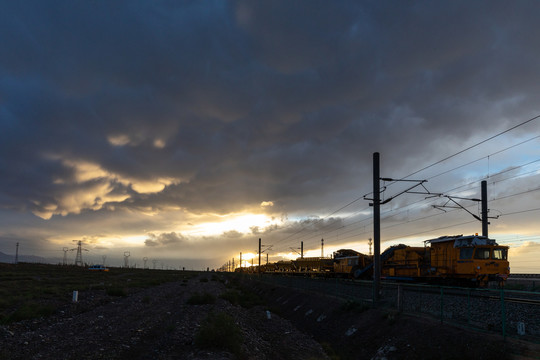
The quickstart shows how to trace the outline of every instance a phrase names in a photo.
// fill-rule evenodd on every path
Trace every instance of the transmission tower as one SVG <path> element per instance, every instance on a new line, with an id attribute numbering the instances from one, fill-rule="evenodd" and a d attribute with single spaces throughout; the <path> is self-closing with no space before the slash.
<path id="1" fill-rule="evenodd" d="M 65 247 L 63 247 L 64 256 L 63 259 L 63 264 L 64 266 L 67 265 L 67 253 L 69 250 L 69 248 Z"/>
<path id="2" fill-rule="evenodd" d="M 129 260 L 128 260 L 130 256 L 130 252 L 129 251 L 125 251 L 127 252 L 124 252 L 124 267 L 127 268 L 129 267 Z"/>
<path id="3" fill-rule="evenodd" d="M 369 255 L 372 255 L 372 247 L 373 241 L 372 243 L 372 238 L 369 238 L 368 242 L 369 248 Z"/>
<path id="4" fill-rule="evenodd" d="M 70 249 L 70 251 L 77 251 L 75 261 L 75 265 L 78 266 L 83 266 L 82 255 L 82 251 L 88 251 L 87 249 L 83 249 L 82 246 L 82 241 L 80 240 L 74 240 L 72 241 L 77 242 L 77 248 Z"/>
<path id="5" fill-rule="evenodd" d="M 156 269 L 156 265 L 158 261 L 159 260 L 154 260 L 156 259 L 152 260 L 153 266 L 154 271 Z"/>
<path id="6" fill-rule="evenodd" d="M 103 262 L 102 265 L 105 266 L 106 255 L 103 255 L 102 258 Z"/>
<path id="7" fill-rule="evenodd" d="M 146 269 L 147 267 L 147 262 L 148 258 L 146 257 L 144 257 L 143 260 L 144 262 L 143 269 Z"/>
<path id="8" fill-rule="evenodd" d="M 15 260 L 15 264 L 18 264 L 18 256 L 19 242 L 17 242 L 16 245 L 16 251 Z"/>

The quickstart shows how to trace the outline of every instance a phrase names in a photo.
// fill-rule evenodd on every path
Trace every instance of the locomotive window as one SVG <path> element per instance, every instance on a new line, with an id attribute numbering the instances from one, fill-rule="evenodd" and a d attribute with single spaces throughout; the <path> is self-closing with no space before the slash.
<path id="1" fill-rule="evenodd" d="M 474 248 L 461 248 L 460 251 L 460 259 L 471 259 L 473 254 Z"/>
<path id="2" fill-rule="evenodd" d="M 490 257 L 490 249 L 482 248 L 477 248 L 475 254 L 475 259 L 489 259 Z"/>
<path id="3" fill-rule="evenodd" d="M 494 249 L 493 252 L 493 259 L 500 260 L 506 260 L 507 258 L 507 253 L 506 249 Z"/>

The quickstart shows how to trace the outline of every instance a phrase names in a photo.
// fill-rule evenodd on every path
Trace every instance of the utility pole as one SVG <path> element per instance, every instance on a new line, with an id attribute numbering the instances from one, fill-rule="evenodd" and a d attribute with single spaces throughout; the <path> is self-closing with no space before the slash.
<path id="1" fill-rule="evenodd" d="M 159 260 L 154 260 L 156 259 L 152 260 L 153 266 L 154 271 L 156 269 L 156 265 L 158 261 Z"/>
<path id="2" fill-rule="evenodd" d="M 373 209 L 374 231 L 374 267 L 373 290 L 373 301 L 375 306 L 379 302 L 380 292 L 380 277 L 381 273 L 380 254 L 380 169 L 379 165 L 380 161 L 378 151 L 373 154 Z"/>
<path id="3" fill-rule="evenodd" d="M 233 256 L 232 261 L 232 272 L 234 272 L 235 268 L 235 261 L 233 260 L 235 260 Z"/>
<path id="4" fill-rule="evenodd" d="M 261 238 L 259 238 L 259 244 L 258 242 L 259 246 L 258 248 L 259 262 L 258 272 L 260 275 L 261 271 Z"/>
<path id="5" fill-rule="evenodd" d="M 303 241 L 301 241 L 301 257 L 303 260 L 304 255 L 303 257 Z"/>
<path id="6" fill-rule="evenodd" d="M 489 211 L 488 207 L 487 188 L 487 181 L 481 181 L 481 199 L 473 198 L 465 198 L 447 195 L 443 196 L 449 199 L 445 204 L 441 205 L 433 205 L 433 207 L 441 210 L 445 211 L 444 208 L 459 208 L 467 212 L 476 219 L 480 221 L 482 225 L 482 236 L 488 237 L 488 225 L 490 224 L 489 219 L 492 218 L 497 219 L 499 216 L 493 217 L 488 216 Z M 481 212 L 480 216 L 477 215 L 468 210 L 468 209 L 456 201 L 455 199 L 475 201 L 481 203 Z M 455 204 L 455 206 L 448 206 L 449 201 Z M 442 194 L 438 195 L 442 197 Z"/>
<path id="7" fill-rule="evenodd" d="M 266 256 L 267 254 L 266 259 L 266 265 L 268 265 L 269 261 L 269 255 L 267 252 Z"/>
<path id="8" fill-rule="evenodd" d="M 487 237 L 488 237 L 488 227 L 489 223 L 488 220 L 487 187 L 487 180 L 486 182 L 485 180 L 481 182 L 481 204 L 482 226 L 482 236 Z"/>
<path id="9" fill-rule="evenodd" d="M 240 252 L 240 259 L 239 257 L 240 261 L 240 268 L 242 268 L 242 252 Z"/>
<path id="10" fill-rule="evenodd" d="M 374 247 L 373 264 L 373 268 L 374 272 L 373 277 L 373 302 L 375 306 L 380 301 L 381 262 L 380 251 L 381 235 L 380 231 L 381 229 L 380 225 L 381 221 L 380 216 L 380 206 L 389 202 L 393 199 L 405 193 L 414 194 L 434 195 L 427 190 L 423 184 L 428 180 L 412 180 L 385 178 L 380 178 L 380 157 L 378 151 L 373 154 L 373 199 L 369 199 L 365 195 L 364 199 L 371 200 L 370 206 L 373 206 L 373 243 Z M 381 202 L 380 195 L 380 180 L 386 181 L 401 182 L 410 182 L 417 183 L 388 198 Z M 425 192 L 411 191 L 419 186 L 423 187 Z M 437 194 L 435 195 L 439 196 L 442 194 Z"/>
<path id="11" fill-rule="evenodd" d="M 147 257 L 143 257 L 143 261 L 144 263 L 143 268 L 146 269 L 147 267 L 147 262 L 148 258 Z"/>
<path id="12" fill-rule="evenodd" d="M 18 256 L 19 242 L 17 242 L 16 245 L 16 249 L 15 260 L 15 264 L 18 264 Z"/>
<path id="13" fill-rule="evenodd" d="M 324 239 L 321 239 L 321 258 L 324 258 Z"/>
<path id="14" fill-rule="evenodd" d="M 69 250 L 69 248 L 65 247 L 63 247 L 64 256 L 63 259 L 63 264 L 64 266 L 67 265 L 67 253 Z"/>

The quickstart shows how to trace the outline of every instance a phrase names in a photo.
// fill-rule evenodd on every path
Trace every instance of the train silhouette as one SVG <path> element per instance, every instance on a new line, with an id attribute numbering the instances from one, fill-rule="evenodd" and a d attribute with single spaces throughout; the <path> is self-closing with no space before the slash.
<path id="1" fill-rule="evenodd" d="M 452 285 L 485 287 L 492 283 L 503 286 L 510 273 L 508 257 L 508 247 L 499 245 L 492 239 L 476 234 L 470 235 L 442 236 L 436 239 L 424 240 L 424 247 L 413 247 L 401 244 L 390 247 L 380 254 L 381 272 L 381 278 L 389 280 L 448 284 Z M 373 256 L 364 254 L 350 249 L 342 249 L 333 253 L 332 258 L 300 257 L 295 260 L 281 261 L 264 265 L 238 268 L 234 271 L 239 272 L 255 273 L 298 274 L 320 276 L 335 276 L 369 280 L 373 278 Z"/>

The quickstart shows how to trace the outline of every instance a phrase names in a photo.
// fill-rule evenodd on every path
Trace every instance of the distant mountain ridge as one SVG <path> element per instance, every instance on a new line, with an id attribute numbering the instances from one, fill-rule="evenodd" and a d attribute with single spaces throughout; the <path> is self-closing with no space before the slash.
<path id="1" fill-rule="evenodd" d="M 19 255 L 18 257 L 18 261 L 21 262 L 42 263 L 50 263 L 44 258 L 39 256 L 29 255 Z M 15 261 L 15 255 L 9 255 L 2 252 L 0 252 L 0 262 L 5 263 L 14 263 Z"/>

